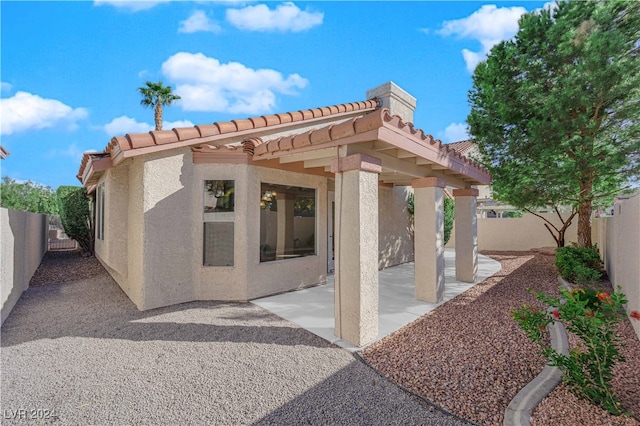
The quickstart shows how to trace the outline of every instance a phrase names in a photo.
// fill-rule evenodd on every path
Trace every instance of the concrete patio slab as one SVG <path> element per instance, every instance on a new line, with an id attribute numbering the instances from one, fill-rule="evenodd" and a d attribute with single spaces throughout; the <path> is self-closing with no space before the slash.
<path id="1" fill-rule="evenodd" d="M 501 269 L 500 263 L 488 257 L 479 255 L 478 260 L 478 277 L 475 283 L 466 283 L 455 280 L 455 249 L 445 249 L 445 293 L 442 301 L 436 304 L 416 300 L 414 288 L 414 263 L 408 263 L 379 271 L 379 332 L 376 341 L 394 332 L 494 274 Z M 328 341 L 351 351 L 361 349 L 337 338 L 334 334 L 334 276 L 329 276 L 326 285 L 319 286 L 254 300 L 253 303 L 271 312 L 304 328 Z"/>

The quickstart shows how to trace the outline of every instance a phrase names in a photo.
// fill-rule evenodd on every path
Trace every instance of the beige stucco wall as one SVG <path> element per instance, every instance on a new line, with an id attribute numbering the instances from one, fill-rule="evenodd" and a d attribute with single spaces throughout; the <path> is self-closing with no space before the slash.
<path id="1" fill-rule="evenodd" d="M 96 242 L 96 255 L 136 306 L 143 310 L 195 300 L 248 300 L 267 295 L 325 283 L 327 272 L 327 189 L 334 179 L 242 164 L 193 164 L 190 148 L 141 156 L 127 160 L 105 173 L 100 183 L 105 182 L 105 240 Z M 315 235 L 316 255 L 270 262 L 260 262 L 260 186 L 262 182 L 316 188 L 316 224 L 306 224 Z M 235 180 L 234 245 L 234 266 L 203 266 L 203 184 L 204 180 Z M 406 207 L 409 188 L 380 187 L 378 205 L 380 221 L 379 244 L 380 248 L 379 267 L 383 268 L 413 260 L 413 242 Z"/>
<path id="2" fill-rule="evenodd" d="M 95 253 L 96 257 L 137 307 L 141 308 L 144 302 L 142 298 L 143 289 L 142 274 L 143 261 L 142 254 L 143 216 L 142 212 L 143 192 L 142 172 L 144 168 L 144 162 L 137 158 L 124 162 L 116 168 L 107 170 L 98 184 L 105 183 L 104 226 L 104 240 L 95 239 Z"/>
<path id="3" fill-rule="evenodd" d="M 127 276 L 128 260 L 127 246 L 128 232 L 128 202 L 129 164 L 124 164 L 108 171 L 98 185 L 105 184 L 104 223 L 104 240 L 96 238 L 95 245 L 95 251 L 97 256 L 119 275 Z"/>
<path id="4" fill-rule="evenodd" d="M 336 269 L 334 302 L 335 336 L 356 346 L 361 347 L 375 339 L 378 334 L 378 272 L 379 254 L 377 236 L 379 219 L 378 174 L 355 169 L 342 172 L 336 176 Z"/>
<path id="5" fill-rule="evenodd" d="M 141 309 L 148 309 L 195 300 L 197 293 L 194 283 L 195 273 L 194 265 L 195 246 L 203 242 L 200 234 L 196 239 L 197 229 L 203 226 L 195 221 L 197 212 L 192 209 L 194 199 L 200 192 L 200 187 L 195 184 L 195 170 L 190 149 L 184 149 L 145 155 L 142 180 L 143 184 L 143 244 L 142 248 L 143 260 L 142 279 L 143 287 Z"/>
<path id="6" fill-rule="evenodd" d="M 595 220 L 595 226 L 598 230 L 598 244 L 609 277 L 614 287 L 620 286 L 628 301 L 627 312 L 640 310 L 640 194 L 614 206 L 614 216 Z M 630 321 L 640 339 L 640 321 Z"/>
<path id="7" fill-rule="evenodd" d="M 478 250 L 525 251 L 542 247 L 556 247 L 556 242 L 544 226 L 543 220 L 526 212 L 522 218 L 478 218 L 477 228 L 478 236 Z M 565 245 L 577 241 L 577 216 L 565 233 Z M 555 214 L 542 214 L 558 227 L 560 226 L 560 221 Z M 446 248 L 455 248 L 455 226 Z"/>
<path id="8" fill-rule="evenodd" d="M 96 255 L 136 306 L 143 310 L 194 300 L 245 300 L 326 282 L 327 258 L 326 236 L 327 178 L 237 164 L 193 164 L 190 149 L 179 152 L 153 154 L 129 160 L 106 173 L 100 183 L 104 182 L 106 190 L 105 209 L 105 239 L 96 243 Z M 315 188 L 317 198 L 316 255 L 281 261 L 260 263 L 259 253 L 260 231 L 260 182 Z M 210 179 L 235 180 L 234 247 L 234 265 L 222 267 L 203 266 L 203 182 Z"/>
<path id="9" fill-rule="evenodd" d="M 393 187 L 379 186 L 378 191 L 379 198 L 378 202 L 379 210 L 379 235 L 378 239 L 379 255 L 379 268 L 381 269 L 407 262 L 413 261 L 414 255 L 413 238 L 410 219 L 407 209 L 407 205 L 409 194 L 413 191 L 411 187 Z"/>
<path id="10" fill-rule="evenodd" d="M 7 318 L 23 292 L 27 289 L 31 278 L 35 272 L 47 250 L 48 221 L 47 215 L 11 210 L 0 208 L 0 238 L 1 306 L 1 324 Z"/>
<path id="11" fill-rule="evenodd" d="M 194 232 L 191 237 L 195 243 L 193 250 L 192 267 L 195 272 L 196 295 L 199 300 L 247 300 L 247 241 L 249 237 L 246 226 L 247 218 L 247 206 L 249 202 L 248 187 L 248 166 L 233 164 L 197 164 L 195 168 L 195 177 L 192 185 L 195 190 L 191 206 L 193 212 Z M 234 266 L 203 266 L 203 186 L 205 180 L 235 180 L 234 245 Z M 256 198 L 256 208 L 259 209 L 259 198 Z"/>

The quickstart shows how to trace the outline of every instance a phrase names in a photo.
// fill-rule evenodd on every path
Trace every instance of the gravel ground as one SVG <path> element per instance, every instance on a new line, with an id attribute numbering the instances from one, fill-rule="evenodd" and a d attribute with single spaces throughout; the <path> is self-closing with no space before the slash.
<path id="1" fill-rule="evenodd" d="M 104 270 L 98 260 L 94 257 L 83 256 L 80 250 L 72 250 L 70 251 L 50 251 L 46 253 L 39 267 L 34 274 L 29 284 L 32 287 L 40 286 L 50 284 L 56 284 L 90 278 L 104 274 Z"/>
<path id="2" fill-rule="evenodd" d="M 543 252 L 493 252 L 484 253 L 501 262 L 503 269 L 497 274 L 393 334 L 362 351 L 361 356 L 384 376 L 456 415 L 482 425 L 502 425 L 505 408 L 516 393 L 537 375 L 544 367 L 546 360 L 538 353 L 539 347 L 529 341 L 509 315 L 510 310 L 524 304 L 541 306 L 525 288 L 530 287 L 558 296 L 553 257 Z M 613 417 L 587 401 L 577 399 L 561 385 L 534 412 L 532 420 L 535 425 L 640 425 L 637 420 L 627 417 Z M 621 324 L 622 336 L 629 346 L 623 351 L 628 361 L 616 367 L 615 389 L 623 404 L 636 418 L 640 418 L 640 342 L 634 334 L 630 322 Z"/>
<path id="3" fill-rule="evenodd" d="M 118 424 L 225 424 L 438 425 L 461 425 L 466 423 L 436 410 L 403 391 L 345 351 L 298 327 L 252 304 L 196 302 L 143 312 L 138 311 L 106 273 L 81 272 L 78 263 L 96 261 L 78 256 L 56 254 L 57 261 L 53 261 L 51 252 L 36 277 L 35 282 L 48 284 L 28 289 L 3 325 L 1 333 L 1 392 L 2 424 L 24 424 L 26 420 L 47 417 L 46 423 L 87 425 Z M 72 281 L 65 269 L 75 277 Z"/>

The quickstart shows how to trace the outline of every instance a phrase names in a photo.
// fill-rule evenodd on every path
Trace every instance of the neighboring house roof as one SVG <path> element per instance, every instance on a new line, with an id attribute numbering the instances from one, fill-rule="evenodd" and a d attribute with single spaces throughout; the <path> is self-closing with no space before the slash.
<path id="1" fill-rule="evenodd" d="M 8 151 L 0 145 L 0 159 L 4 159 L 10 154 L 9 151 Z"/>
<path id="2" fill-rule="evenodd" d="M 380 179 L 385 184 L 410 185 L 412 179 L 428 176 L 442 177 L 462 186 L 490 183 L 490 172 L 454 149 L 402 120 L 399 116 L 391 116 L 386 108 L 381 108 L 377 98 L 364 101 L 225 122 L 216 122 L 212 124 L 114 137 L 102 153 L 84 154 L 77 178 L 91 191 L 103 171 L 118 164 L 125 159 L 139 155 L 190 146 L 194 154 L 194 162 L 225 162 L 229 161 L 333 176 L 330 172 L 331 161 L 338 156 L 338 147 L 347 147 L 349 154 L 358 153 L 376 156 L 382 160 Z M 293 169 L 291 163 L 297 163 Z"/>
<path id="3" fill-rule="evenodd" d="M 475 142 L 474 142 L 470 140 L 465 140 L 463 141 L 449 143 L 448 146 L 461 154 L 466 156 L 469 152 L 473 150 L 476 146 Z"/>

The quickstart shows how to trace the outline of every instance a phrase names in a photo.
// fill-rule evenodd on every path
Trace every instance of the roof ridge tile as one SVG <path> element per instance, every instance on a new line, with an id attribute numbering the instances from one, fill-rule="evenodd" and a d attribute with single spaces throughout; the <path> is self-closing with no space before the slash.
<path id="1" fill-rule="evenodd" d="M 220 130 L 218 126 L 214 123 L 215 124 L 206 124 L 196 125 L 195 128 L 198 129 L 199 133 L 200 133 L 200 137 L 204 137 L 216 135 L 220 134 Z"/>

